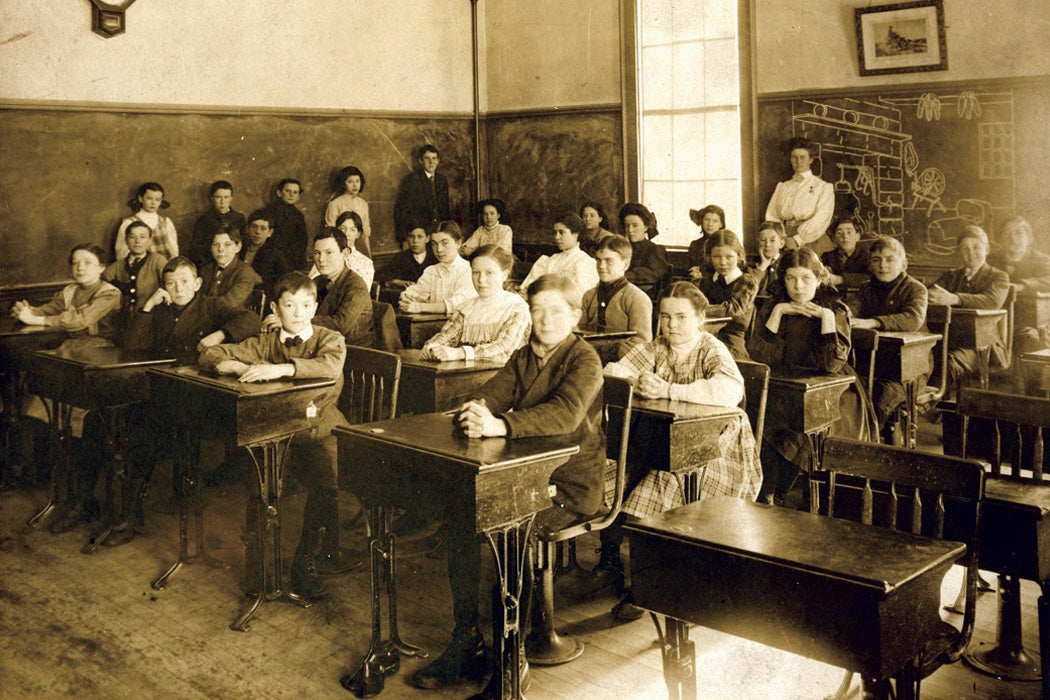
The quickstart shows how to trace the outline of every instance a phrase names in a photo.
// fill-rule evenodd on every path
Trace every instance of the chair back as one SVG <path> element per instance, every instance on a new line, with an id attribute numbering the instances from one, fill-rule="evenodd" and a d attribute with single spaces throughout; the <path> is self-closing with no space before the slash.
<path id="1" fill-rule="evenodd" d="M 851 359 L 850 364 L 859 372 L 865 374 L 865 390 L 869 404 L 874 405 L 873 392 L 874 377 L 880 336 L 877 330 L 855 328 L 851 330 Z M 862 371 L 866 365 L 867 371 Z"/>
<path id="2" fill-rule="evenodd" d="M 339 407 L 350 424 L 366 423 L 395 418 L 401 366 L 400 357 L 396 354 L 355 346 L 347 346 L 347 355 L 344 367 L 344 385 L 339 402 Z"/>
<path id="3" fill-rule="evenodd" d="M 762 439 L 764 431 L 764 421 L 768 396 L 770 369 L 767 365 L 751 361 L 736 360 L 736 363 L 743 377 L 745 386 L 745 398 L 741 406 L 747 413 L 756 444 L 761 448 Z"/>
<path id="4" fill-rule="evenodd" d="M 375 349 L 397 354 L 403 347 L 400 332 L 397 325 L 396 313 L 392 305 L 385 302 L 373 301 L 373 326 L 375 330 Z"/>
<path id="5" fill-rule="evenodd" d="M 1044 483 L 1045 437 L 1050 426 L 1050 399 L 978 389 L 964 388 L 960 393 L 956 409 L 962 418 L 962 452 L 964 456 L 976 454 L 986 455 L 991 464 L 992 476 L 1029 483 Z M 971 435 L 970 420 L 987 420 L 992 430 Z M 972 443 L 979 438 L 989 443 L 978 445 Z"/>
<path id="6" fill-rule="evenodd" d="M 1013 361 L 1013 352 L 1015 321 L 1015 311 L 1017 291 L 1013 285 L 1010 285 L 1007 295 L 1001 308 L 1007 310 L 1007 315 L 1000 325 L 1000 330 L 1004 347 L 1005 356 L 1001 360 L 1004 369 L 1009 369 Z"/>
<path id="7" fill-rule="evenodd" d="M 266 308 L 267 296 L 263 287 L 254 287 L 245 301 L 245 307 L 257 314 L 262 318 L 266 316 Z"/>
<path id="8" fill-rule="evenodd" d="M 941 379 L 940 385 L 934 389 L 932 396 L 928 396 L 926 400 L 931 401 L 939 401 L 944 398 L 947 392 L 948 380 L 948 374 L 947 370 L 949 351 L 949 340 L 951 331 L 952 313 L 952 306 L 936 305 L 939 320 L 943 316 L 943 325 L 938 319 L 937 332 L 941 333 L 942 337 L 938 344 L 940 348 L 939 357 L 939 363 Z M 929 318 L 929 312 L 933 305 L 928 307 L 927 318 Z"/>
<path id="9" fill-rule="evenodd" d="M 821 469 L 810 476 L 810 512 L 937 538 L 960 541 L 966 544 L 967 551 L 963 561 L 966 567 L 965 602 L 962 627 L 951 641 L 942 662 L 953 662 L 963 653 L 972 634 L 976 612 L 981 502 L 984 497 L 985 472 L 981 463 L 975 460 L 931 454 L 875 443 L 837 438 L 825 440 Z"/>

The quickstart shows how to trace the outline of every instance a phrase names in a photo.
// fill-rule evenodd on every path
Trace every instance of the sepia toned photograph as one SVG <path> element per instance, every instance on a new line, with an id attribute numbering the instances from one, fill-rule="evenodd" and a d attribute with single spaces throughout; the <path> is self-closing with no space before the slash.
<path id="1" fill-rule="evenodd" d="M 947 58 L 943 6 L 941 0 L 923 0 L 921 1 L 855 9 L 859 69 L 861 76 L 941 70 L 947 70 Z"/>

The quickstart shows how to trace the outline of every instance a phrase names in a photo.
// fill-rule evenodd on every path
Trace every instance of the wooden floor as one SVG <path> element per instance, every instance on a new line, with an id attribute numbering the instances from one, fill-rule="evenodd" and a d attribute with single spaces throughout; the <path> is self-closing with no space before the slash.
<path id="1" fill-rule="evenodd" d="M 79 554 L 85 531 L 54 535 L 45 530 L 24 534 L 21 526 L 45 500 L 43 490 L 4 491 L 0 499 L 0 698 L 350 698 L 338 681 L 368 647 L 370 606 L 367 574 L 363 570 L 329 578 L 330 599 L 305 610 L 280 601 L 264 605 L 246 634 L 227 629 L 243 600 L 239 585 L 243 555 L 244 488 L 237 486 L 207 489 L 206 527 L 208 548 L 227 568 L 192 565 L 177 573 L 166 591 L 153 591 L 148 582 L 169 565 L 177 546 L 176 516 L 148 512 L 152 534 L 126 546 L 89 555 Z M 565 577 L 558 586 L 559 629 L 577 634 L 587 643 L 583 657 L 565 666 L 533 669 L 529 700 L 629 700 L 666 697 L 654 629 L 648 617 L 627 625 L 614 625 L 609 612 L 612 596 L 573 600 Z M 701 698 L 821 698 L 834 690 L 842 676 L 841 670 L 708 630 L 694 628 Z M 402 636 L 436 654 L 442 650 L 451 627 L 450 598 L 443 554 L 428 553 L 419 537 L 402 542 L 399 560 L 399 603 Z M 976 673 L 961 663 L 942 669 L 923 683 L 923 698 L 1039 698 L 1038 683 L 1009 683 Z M 382 698 L 466 697 L 481 685 L 421 692 L 406 680 L 424 661 L 406 658 L 399 674 L 389 679 Z M 996 597 L 989 593 L 980 600 L 974 645 L 995 639 Z M 1034 603 L 1038 590 L 1032 582 L 1022 582 L 1025 644 L 1037 649 Z M 285 552 L 293 552 L 304 495 L 285 498 Z M 165 497 L 170 475 L 161 466 L 149 504 Z M 958 589 L 960 574 L 956 567 L 945 580 L 943 598 L 950 601 Z M 593 565 L 595 539 L 591 535 L 579 547 L 586 566 Z M 343 533 L 345 546 L 361 546 L 363 535 L 360 530 Z M 342 505 L 344 518 L 352 518 L 357 506 L 349 496 Z"/>

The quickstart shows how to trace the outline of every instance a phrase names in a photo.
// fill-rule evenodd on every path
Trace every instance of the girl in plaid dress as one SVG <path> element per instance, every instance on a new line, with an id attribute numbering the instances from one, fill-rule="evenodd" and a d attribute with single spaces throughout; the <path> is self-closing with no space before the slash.
<path id="1" fill-rule="evenodd" d="M 676 282 L 669 287 L 660 300 L 660 335 L 651 342 L 634 346 L 621 360 L 605 366 L 605 375 L 635 379 L 636 393 L 643 398 L 672 400 L 729 407 L 737 406 L 744 397 L 744 382 L 735 362 L 725 345 L 703 329 L 707 299 L 692 283 Z M 762 476 L 752 432 L 746 417 L 741 416 L 736 425 L 723 432 L 719 439 L 721 457 L 706 463 L 679 466 L 705 470 L 701 483 L 701 498 L 717 495 L 729 495 L 754 501 L 760 488 Z M 624 501 L 621 520 L 627 516 L 646 517 L 684 504 L 683 471 L 676 473 L 657 470 L 628 475 L 627 486 L 630 490 Z M 609 578 L 611 583 L 622 585 L 623 567 L 618 554 L 623 537 L 619 522 L 601 532 L 601 558 L 595 573 L 597 578 Z M 642 612 L 631 603 L 629 592 L 612 612 L 621 621 L 636 619 Z"/>

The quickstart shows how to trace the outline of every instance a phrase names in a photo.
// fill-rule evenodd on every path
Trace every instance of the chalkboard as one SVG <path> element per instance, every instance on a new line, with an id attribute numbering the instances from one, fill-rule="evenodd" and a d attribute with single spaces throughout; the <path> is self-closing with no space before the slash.
<path id="1" fill-rule="evenodd" d="M 234 208 L 246 214 L 268 203 L 280 178 L 297 177 L 306 190 L 299 204 L 312 235 L 321 225 L 324 206 L 335 193 L 334 175 L 343 165 L 356 164 L 367 176 L 363 196 L 370 204 L 374 253 L 394 250 L 392 211 L 400 179 L 418 165 L 416 149 L 431 141 L 442 151 L 441 171 L 448 177 L 453 217 L 469 225 L 474 178 L 472 121 L 464 118 L 402 118 L 347 116 L 291 116 L 275 114 L 192 114 L 43 109 L 3 109 L 0 118 L 0 286 L 68 279 L 67 251 L 78 242 L 94 242 L 108 248 L 121 219 L 131 213 L 126 204 L 140 183 L 153 180 L 162 184 L 171 207 L 162 213 L 173 219 L 184 248 L 197 217 L 208 208 L 208 186 L 220 178 L 235 185 Z"/>
<path id="2" fill-rule="evenodd" d="M 835 186 L 837 208 L 854 207 L 864 226 L 866 238 L 887 234 L 902 239 L 913 260 L 931 264 L 955 264 L 955 238 L 965 225 L 976 224 L 994 238 L 1000 224 L 1014 214 L 1025 215 L 1035 228 L 1037 247 L 1050 249 L 1050 193 L 1045 180 L 1050 154 L 1050 81 L 1036 79 L 998 84 L 933 85 L 825 95 L 760 100 L 759 107 L 759 215 L 763 213 L 777 182 L 792 176 L 784 145 L 791 136 L 802 136 L 815 143 L 820 151 L 813 171 Z"/>

